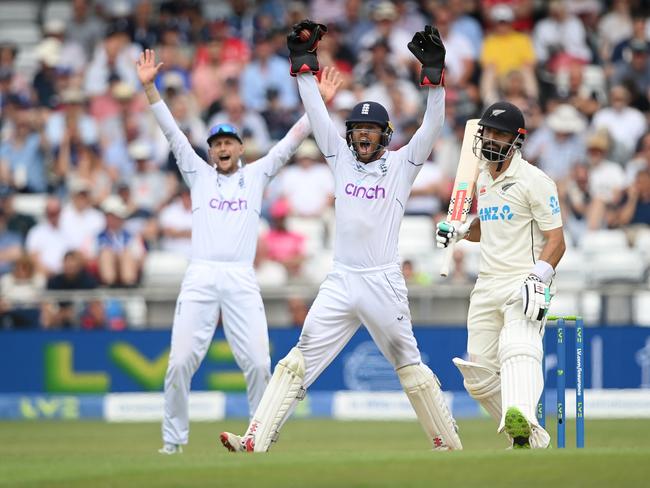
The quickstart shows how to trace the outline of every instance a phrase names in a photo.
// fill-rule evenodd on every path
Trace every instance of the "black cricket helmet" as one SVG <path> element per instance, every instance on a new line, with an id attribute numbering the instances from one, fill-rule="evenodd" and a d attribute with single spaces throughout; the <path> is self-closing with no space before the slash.
<path id="1" fill-rule="evenodd" d="M 393 127 L 390 121 L 387 110 L 380 103 L 369 101 L 363 101 L 354 106 L 345 122 L 346 126 L 346 140 L 350 148 L 358 159 L 357 152 L 352 143 L 352 132 L 354 124 L 361 123 L 373 123 L 379 125 L 382 131 L 380 143 L 374 152 L 372 158 L 382 149 L 386 148 L 390 142 L 393 132 Z"/>
<path id="2" fill-rule="evenodd" d="M 502 163 L 512 156 L 513 152 L 521 147 L 527 133 L 523 114 L 519 108 L 509 102 L 501 101 L 491 105 L 486 109 L 478 123 L 479 128 L 474 140 L 473 149 L 475 156 L 482 160 L 492 163 L 500 163 L 496 170 L 499 171 Z M 485 127 L 509 133 L 514 136 L 512 141 L 506 144 L 492 139 L 484 138 L 483 133 Z"/>

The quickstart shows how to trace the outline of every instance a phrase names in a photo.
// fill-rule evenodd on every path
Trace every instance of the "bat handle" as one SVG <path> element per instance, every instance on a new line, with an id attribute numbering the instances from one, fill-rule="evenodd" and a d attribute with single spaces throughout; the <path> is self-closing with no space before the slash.
<path id="1" fill-rule="evenodd" d="M 455 242 L 451 242 L 444 250 L 444 254 L 442 263 L 440 271 L 440 275 L 443 277 L 447 277 L 450 270 L 450 266 L 452 259 Z"/>

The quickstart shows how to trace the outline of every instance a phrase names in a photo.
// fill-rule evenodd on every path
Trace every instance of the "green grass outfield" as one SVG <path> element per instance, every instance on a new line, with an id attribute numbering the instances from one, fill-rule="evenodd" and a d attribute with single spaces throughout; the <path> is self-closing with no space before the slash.
<path id="1" fill-rule="evenodd" d="M 465 448 L 463 452 L 432 452 L 416 422 L 349 422 L 325 420 L 296 420 L 288 423 L 278 444 L 267 454 L 246 455 L 227 453 L 217 441 L 220 430 L 242 431 L 245 421 L 192 423 L 191 442 L 180 456 L 163 456 L 156 452 L 161 443 L 159 423 L 121 424 L 85 421 L 0 422 L 0 486 L 39 487 L 219 487 L 247 488 L 273 487 L 443 487 L 447 488 L 476 487 L 558 488 L 569 487 L 650 487 L 650 420 L 587 420 L 586 449 L 576 450 L 572 420 L 567 435 L 568 450 L 554 448 L 543 451 L 506 451 L 504 439 L 494 433 L 495 426 L 488 420 L 466 420 L 459 423 Z"/>

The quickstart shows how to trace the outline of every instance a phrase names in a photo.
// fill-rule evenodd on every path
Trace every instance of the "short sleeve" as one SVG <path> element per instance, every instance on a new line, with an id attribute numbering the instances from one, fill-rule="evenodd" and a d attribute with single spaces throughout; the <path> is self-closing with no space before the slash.
<path id="1" fill-rule="evenodd" d="M 533 173 L 535 176 L 529 188 L 529 192 L 532 216 L 537 223 L 541 231 L 548 231 L 562 226 L 562 221 L 561 212 L 557 190 L 555 182 L 545 174 L 540 171 Z"/>

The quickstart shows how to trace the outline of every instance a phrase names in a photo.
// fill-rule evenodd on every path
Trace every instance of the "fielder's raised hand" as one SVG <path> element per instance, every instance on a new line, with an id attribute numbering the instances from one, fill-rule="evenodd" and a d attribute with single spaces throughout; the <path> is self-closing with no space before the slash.
<path id="1" fill-rule="evenodd" d="M 424 30 L 416 33 L 413 38 L 408 44 L 409 49 L 422 64 L 420 83 L 421 86 L 435 86 L 444 85 L 444 72 L 446 51 L 437 28 L 427 25 Z"/>
<path id="2" fill-rule="evenodd" d="M 290 72 L 293 77 L 300 73 L 310 72 L 315 73 L 319 71 L 319 65 L 316 53 L 317 47 L 320 40 L 327 31 L 327 27 L 323 24 L 316 23 L 306 19 L 294 25 L 291 32 L 287 37 L 287 43 L 291 65 Z"/>
<path id="3" fill-rule="evenodd" d="M 335 67 L 324 67 L 318 85 L 320 93 L 325 103 L 326 104 L 330 102 L 334 97 L 343 83 L 340 73 Z"/>
<path id="4" fill-rule="evenodd" d="M 468 233 L 470 228 L 471 222 L 466 222 L 457 226 L 447 221 L 442 221 L 437 224 L 436 239 L 436 244 L 438 248 L 446 248 L 452 243 L 454 243 L 464 238 Z"/>

